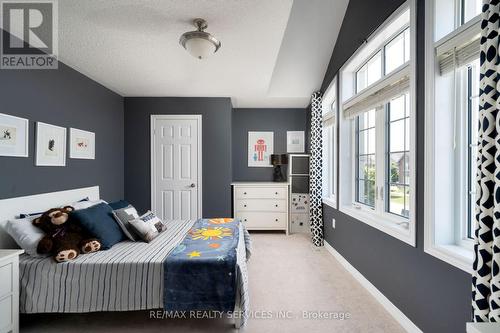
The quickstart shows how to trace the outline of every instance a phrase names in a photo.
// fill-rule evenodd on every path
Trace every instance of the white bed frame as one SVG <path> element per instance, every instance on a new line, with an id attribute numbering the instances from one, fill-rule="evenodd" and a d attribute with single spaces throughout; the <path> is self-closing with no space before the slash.
<path id="1" fill-rule="evenodd" d="M 12 238 L 7 233 L 5 230 L 5 224 L 9 219 L 18 218 L 20 213 L 32 213 L 41 212 L 56 207 L 62 206 L 82 199 L 88 196 L 90 200 L 100 200 L 99 186 L 94 186 L 90 187 L 61 191 L 13 198 L 0 200 L 0 249 L 15 249 L 19 248 Z"/>

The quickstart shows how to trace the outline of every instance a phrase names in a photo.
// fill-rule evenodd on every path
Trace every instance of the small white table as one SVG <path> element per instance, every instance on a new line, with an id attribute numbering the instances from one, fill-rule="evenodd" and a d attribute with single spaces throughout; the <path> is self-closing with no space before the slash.
<path id="1" fill-rule="evenodd" d="M 0 333 L 8 332 L 17 333 L 19 332 L 19 257 L 25 250 L 8 250 L 0 249 Z"/>

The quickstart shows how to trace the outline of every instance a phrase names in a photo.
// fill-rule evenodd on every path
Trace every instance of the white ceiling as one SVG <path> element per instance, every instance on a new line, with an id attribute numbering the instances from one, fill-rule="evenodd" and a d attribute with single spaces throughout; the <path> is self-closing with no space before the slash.
<path id="1" fill-rule="evenodd" d="M 183 96 L 232 97 L 233 107 L 304 107 L 308 105 L 310 94 L 320 86 L 330 58 L 347 5 L 347 0 L 111 0 L 59 0 L 59 57 L 61 61 L 123 96 Z M 181 34 L 194 29 L 190 22 L 197 16 L 208 20 L 208 31 L 222 41 L 222 48 L 211 58 L 201 61 L 190 56 L 178 43 Z"/>

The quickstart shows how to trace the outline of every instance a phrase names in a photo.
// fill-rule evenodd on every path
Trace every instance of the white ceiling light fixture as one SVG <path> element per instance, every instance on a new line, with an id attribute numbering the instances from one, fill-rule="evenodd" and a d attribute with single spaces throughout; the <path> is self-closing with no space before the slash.
<path id="1" fill-rule="evenodd" d="M 212 35 L 204 31 L 208 26 L 206 20 L 199 18 L 193 19 L 193 23 L 197 28 L 197 30 L 184 33 L 180 38 L 179 43 L 194 57 L 200 59 L 205 59 L 219 50 L 221 46 L 221 42 Z"/>

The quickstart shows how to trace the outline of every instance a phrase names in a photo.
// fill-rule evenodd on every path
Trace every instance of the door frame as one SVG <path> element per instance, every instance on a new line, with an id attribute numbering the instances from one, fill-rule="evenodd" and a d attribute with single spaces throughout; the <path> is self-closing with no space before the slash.
<path id="1" fill-rule="evenodd" d="M 159 120 L 196 120 L 198 127 L 198 157 L 197 166 L 198 178 L 197 182 L 198 196 L 198 218 L 203 218 L 202 199 L 203 199 L 202 176 L 202 115 L 188 114 L 184 115 L 178 114 L 173 115 L 165 114 L 156 114 L 150 116 L 150 149 L 151 153 L 150 157 L 151 173 L 151 209 L 156 215 L 156 181 L 155 183 L 156 175 L 156 169 L 154 160 L 156 121 Z"/>

